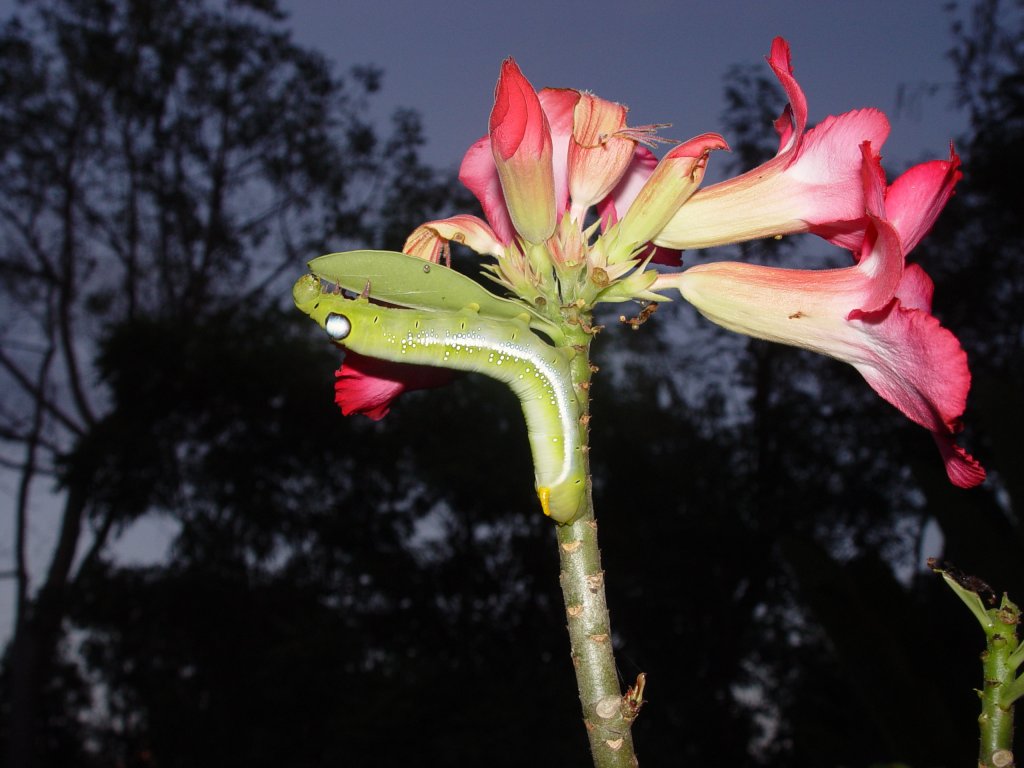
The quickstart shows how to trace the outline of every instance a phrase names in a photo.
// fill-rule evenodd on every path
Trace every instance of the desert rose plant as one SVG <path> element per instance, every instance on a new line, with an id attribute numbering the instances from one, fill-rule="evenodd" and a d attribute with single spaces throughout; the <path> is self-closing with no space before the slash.
<path id="1" fill-rule="evenodd" d="M 985 471 L 956 441 L 970 383 L 966 356 L 957 339 L 931 315 L 932 283 L 922 268 L 906 259 L 935 221 L 960 178 L 958 155 L 917 165 L 888 184 L 878 154 L 890 129 L 885 115 L 873 108 L 850 111 L 807 129 L 807 100 L 793 75 L 788 44 L 777 37 L 767 60 L 790 100 L 775 123 L 780 145 L 773 159 L 735 178 L 700 188 L 713 153 L 728 148 L 724 137 L 708 132 L 670 148 L 659 159 L 652 149 L 665 142 L 654 125 L 628 126 L 626 107 L 574 89 L 534 89 L 511 58 L 502 63 L 486 135 L 469 147 L 459 177 L 480 202 L 486 219 L 464 214 L 424 223 L 409 235 L 402 252 L 356 251 L 319 257 L 295 286 L 294 299 L 347 353 L 336 380 L 336 399 L 344 413 L 382 419 L 401 392 L 445 384 L 452 370 L 479 372 L 508 383 L 522 401 L 534 462 L 539 508 L 555 522 L 566 615 L 584 720 L 595 766 L 636 765 L 630 727 L 643 701 L 643 678 L 623 693 L 617 680 L 597 537 L 587 450 L 595 307 L 604 302 L 640 302 L 639 323 L 653 304 L 678 294 L 714 323 L 740 333 L 813 350 L 853 365 L 879 395 L 933 435 L 951 483 L 964 488 L 982 483 Z M 796 270 L 718 261 L 682 269 L 680 251 L 807 232 L 850 253 L 850 265 L 840 269 Z M 462 244 L 484 257 L 482 268 L 494 291 L 450 269 L 450 243 Z"/>

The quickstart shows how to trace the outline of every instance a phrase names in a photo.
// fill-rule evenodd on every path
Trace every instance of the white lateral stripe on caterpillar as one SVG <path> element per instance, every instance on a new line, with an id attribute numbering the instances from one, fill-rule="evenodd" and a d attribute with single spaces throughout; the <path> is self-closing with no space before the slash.
<path id="1" fill-rule="evenodd" d="M 355 352 L 391 362 L 418 364 L 482 373 L 509 385 L 521 401 L 534 460 L 537 491 L 544 512 L 560 523 L 571 522 L 583 511 L 586 487 L 580 439 L 579 413 L 565 353 L 547 344 L 522 321 L 481 317 L 468 310 L 462 312 L 409 310 L 379 306 L 362 299 L 347 299 L 340 294 L 324 292 L 318 277 L 309 274 L 297 282 L 293 290 L 296 305 L 319 323 L 333 340 Z"/>
<path id="2" fill-rule="evenodd" d="M 525 403 L 530 392 L 528 387 L 517 387 L 517 383 L 533 372 L 558 415 L 561 437 L 555 436 L 550 439 L 561 444 L 561 472 L 545 484 L 559 485 L 567 480 L 573 471 L 572 442 L 564 437 L 572 434 L 577 428 L 575 398 L 572 392 L 568 371 L 558 371 L 555 365 L 545 360 L 539 351 L 513 341 L 487 338 L 479 330 L 455 333 L 446 330 L 443 339 L 425 331 L 418 334 L 410 332 L 401 341 L 402 355 L 409 348 L 419 345 L 442 348 L 442 367 L 451 360 L 451 352 L 471 354 L 477 349 L 488 351 L 487 362 L 491 367 L 474 365 L 459 369 L 480 372 L 508 383 Z M 499 369 L 508 360 L 526 365 L 523 371 L 512 374 L 516 377 L 500 375 Z M 527 327 L 520 331 L 534 335 Z"/>

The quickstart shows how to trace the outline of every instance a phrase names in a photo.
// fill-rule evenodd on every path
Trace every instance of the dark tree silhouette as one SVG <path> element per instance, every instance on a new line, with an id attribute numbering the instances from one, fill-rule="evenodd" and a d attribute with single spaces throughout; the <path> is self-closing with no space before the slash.
<path id="1" fill-rule="evenodd" d="M 30 3 L 0 31 L 0 288 L 3 294 L 0 346 L 2 463 L 19 478 L 14 510 L 17 610 L 7 674 L 7 766 L 26 766 L 51 750 L 59 700 L 44 718 L 42 702 L 56 667 L 68 592 L 130 521 L 156 507 L 173 505 L 175 456 L 170 445 L 151 439 L 144 421 L 128 423 L 107 382 L 99 381 L 92 361 L 114 331 L 132 323 L 156 323 L 171 333 L 197 332 L 211 314 L 284 293 L 279 277 L 314 252 L 373 240 L 389 228 L 382 193 L 396 176 L 414 175 L 424 206 L 407 214 L 426 214 L 447 188 L 417 163 L 416 146 L 422 141 L 415 115 L 401 115 L 395 135 L 381 146 L 363 116 L 367 98 L 379 87 L 380 73 L 366 66 L 338 79 L 322 56 L 294 45 L 274 1 L 229 3 L 222 8 L 195 0 L 41 0 Z M 42 478 L 56 484 L 63 509 L 50 561 L 40 573 L 30 573 L 26 537 Z M 171 338 L 151 337 L 154 352 Z M 153 371 L 137 368 L 130 373 L 145 380 Z M 145 390 L 138 377 L 122 387 Z"/>

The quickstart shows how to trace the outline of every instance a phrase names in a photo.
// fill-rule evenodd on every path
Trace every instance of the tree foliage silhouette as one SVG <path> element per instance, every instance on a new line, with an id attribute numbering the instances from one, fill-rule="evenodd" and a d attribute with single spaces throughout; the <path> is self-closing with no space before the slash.
<path id="1" fill-rule="evenodd" d="M 398 175 L 414 175 L 423 196 L 422 214 L 443 197 L 446 185 L 419 164 L 415 149 L 422 141 L 416 116 L 405 113 L 383 146 L 363 115 L 369 96 L 380 87 L 380 73 L 366 66 L 338 79 L 322 56 L 293 44 L 275 2 L 239 2 L 220 7 L 195 0 L 103 0 L 38 0 L 7 21 L 0 35 L 0 288 L 4 295 L 0 358 L 4 397 L 0 410 L 3 464 L 18 476 L 14 542 L 17 612 L 6 685 L 8 765 L 23 766 L 50 750 L 59 706 L 42 708 L 41 697 L 55 669 L 69 590 L 132 520 L 156 508 L 177 507 L 174 469 L 182 456 L 122 411 L 131 392 L 145 391 L 156 368 L 124 370 L 125 379 L 98 380 L 93 360 L 108 341 L 132 323 L 153 323 L 172 335 L 150 337 L 149 359 L 178 334 L 198 333 L 210 316 L 252 303 L 276 304 L 277 277 L 309 253 L 373 239 L 388 228 L 382 190 Z M 63 506 L 52 554 L 45 567 L 32 574 L 26 535 L 46 477 L 56 483 Z M 146 417 L 182 402 L 151 403 Z M 218 360 L 212 355 L 205 361 L 215 376 Z"/>

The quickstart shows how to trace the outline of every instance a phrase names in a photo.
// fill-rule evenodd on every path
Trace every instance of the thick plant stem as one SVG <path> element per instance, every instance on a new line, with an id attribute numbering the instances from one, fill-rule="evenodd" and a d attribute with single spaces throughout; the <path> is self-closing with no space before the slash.
<path id="1" fill-rule="evenodd" d="M 584 454 L 588 482 L 585 513 L 572 523 L 559 526 L 557 532 L 561 570 L 560 579 L 566 610 L 572 657 L 584 719 L 595 768 L 631 768 L 637 765 L 630 729 L 640 705 L 622 696 L 613 655 L 610 619 L 605 596 L 604 574 L 601 565 L 590 483 L 589 462 Z M 588 357 L 589 335 L 581 333 L 575 340 L 577 355 L 572 364 L 573 379 L 580 408 L 581 445 L 586 454 L 587 444 L 590 367 Z"/>
<path id="2" fill-rule="evenodd" d="M 558 539 L 561 567 L 560 581 L 566 608 L 572 657 L 584 719 L 596 768 L 630 768 L 637 765 L 630 729 L 633 712 L 624 700 L 618 682 L 613 654 L 609 614 L 605 598 L 604 580 L 597 540 L 597 526 L 591 509 L 585 515 L 571 524 L 559 526 Z"/>
<path id="3" fill-rule="evenodd" d="M 1004 596 L 999 609 L 988 610 L 989 624 L 984 628 L 986 635 L 986 649 L 982 656 L 984 675 L 984 687 L 980 694 L 982 702 L 982 712 L 979 717 L 980 741 L 978 764 L 980 768 L 1011 768 L 1016 764 L 1013 752 L 1014 724 L 1014 699 L 1016 668 L 1019 663 L 1017 627 L 1021 617 L 1018 608 Z"/>

